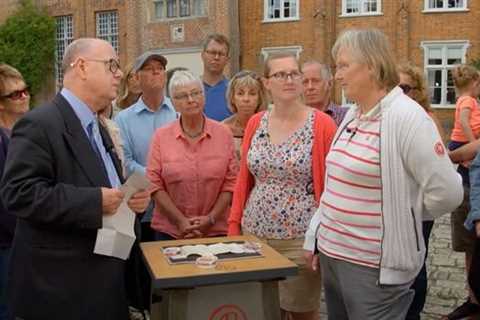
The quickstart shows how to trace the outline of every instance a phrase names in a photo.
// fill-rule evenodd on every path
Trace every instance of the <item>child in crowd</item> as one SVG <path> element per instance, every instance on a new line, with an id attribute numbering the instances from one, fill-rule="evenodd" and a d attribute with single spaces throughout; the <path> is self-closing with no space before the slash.
<path id="1" fill-rule="evenodd" d="M 452 71 L 453 80 L 456 88 L 458 96 L 456 104 L 455 121 L 451 136 L 451 140 L 448 146 L 449 150 L 454 150 L 468 143 L 476 140 L 480 135 L 480 110 L 476 99 L 479 94 L 479 89 L 480 77 L 477 69 L 472 66 L 466 65 L 458 65 Z M 457 252 L 465 252 L 465 262 L 467 275 L 469 273 L 475 242 L 475 234 L 465 229 L 464 223 L 470 210 L 470 185 L 469 170 L 465 163 L 460 163 L 457 170 L 462 176 L 464 191 L 464 200 L 460 206 L 451 215 L 452 245 L 453 250 Z M 444 318 L 449 320 L 462 319 L 474 313 L 479 310 L 478 305 L 474 304 L 470 296 L 464 303 L 455 309 Z"/>

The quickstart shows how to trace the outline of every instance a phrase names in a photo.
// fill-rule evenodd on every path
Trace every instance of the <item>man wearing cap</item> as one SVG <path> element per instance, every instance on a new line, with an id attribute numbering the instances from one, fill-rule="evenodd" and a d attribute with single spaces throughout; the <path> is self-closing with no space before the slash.
<path id="1" fill-rule="evenodd" d="M 215 33 L 207 36 L 204 42 L 203 49 L 201 56 L 203 63 L 203 74 L 202 78 L 205 90 L 206 100 L 204 112 L 207 117 L 218 121 L 222 121 L 232 115 L 232 113 L 228 107 L 226 97 L 226 92 L 228 85 L 228 79 L 226 79 L 223 73 L 226 66 L 229 60 L 229 53 L 230 45 L 227 37 L 221 34 Z"/>
<path id="2" fill-rule="evenodd" d="M 177 114 L 169 98 L 165 96 L 165 90 L 166 74 L 165 70 L 168 60 L 157 51 L 147 51 L 136 59 L 133 69 L 138 79 L 142 94 L 136 103 L 118 113 L 115 120 L 119 127 L 124 145 L 125 161 L 126 173 L 127 177 L 135 171 L 145 175 L 146 160 L 148 153 L 151 139 L 156 129 L 163 126 L 177 118 Z M 142 219 L 142 241 L 153 240 L 153 234 L 150 227 L 151 214 L 151 210 L 147 210 L 147 212 Z"/>

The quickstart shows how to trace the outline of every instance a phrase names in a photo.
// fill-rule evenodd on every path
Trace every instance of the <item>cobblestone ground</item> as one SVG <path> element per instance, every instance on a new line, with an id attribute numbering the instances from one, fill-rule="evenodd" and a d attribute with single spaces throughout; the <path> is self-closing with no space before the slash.
<path id="1" fill-rule="evenodd" d="M 456 306 L 464 302 L 467 293 L 465 285 L 464 258 L 464 254 L 453 252 L 451 248 L 450 215 L 445 215 L 441 218 L 436 220 L 430 239 L 430 249 L 427 261 L 428 274 L 429 282 L 427 299 L 422 320 L 436 320 L 440 319 L 442 315 L 446 315 Z M 321 320 L 326 319 L 326 307 L 322 298 L 321 309 Z"/>
<path id="2" fill-rule="evenodd" d="M 455 307 L 464 302 L 467 295 L 466 284 L 466 278 L 464 269 L 465 265 L 464 254 L 462 253 L 453 252 L 451 244 L 450 215 L 448 214 L 436 220 L 430 240 L 430 249 L 427 261 L 428 274 L 429 282 L 427 299 L 422 319 L 428 320 L 439 319 L 440 315 L 444 315 L 448 313 Z"/>

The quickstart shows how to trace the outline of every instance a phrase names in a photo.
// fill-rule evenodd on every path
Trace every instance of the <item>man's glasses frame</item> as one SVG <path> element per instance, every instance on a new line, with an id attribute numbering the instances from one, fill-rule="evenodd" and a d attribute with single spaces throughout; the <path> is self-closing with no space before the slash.
<path id="1" fill-rule="evenodd" d="M 282 82 L 286 82 L 288 79 L 289 78 L 293 81 L 298 81 L 302 79 L 303 79 L 303 74 L 299 71 L 294 71 L 288 72 L 280 71 L 270 75 L 267 77 L 268 79 L 273 78 L 278 81 Z"/>
<path id="2" fill-rule="evenodd" d="M 120 62 L 117 60 L 113 58 L 107 60 L 95 59 L 91 59 L 81 58 L 82 60 L 90 62 L 95 62 L 102 63 L 106 66 L 107 66 L 109 71 L 113 74 L 116 74 L 120 69 Z M 78 60 L 70 64 L 71 67 L 74 67 L 78 62 Z"/>
<path id="3" fill-rule="evenodd" d="M 228 57 L 228 55 L 227 53 L 222 51 L 212 50 L 206 49 L 208 50 L 204 50 L 204 52 L 213 57 L 217 57 L 224 58 Z"/>

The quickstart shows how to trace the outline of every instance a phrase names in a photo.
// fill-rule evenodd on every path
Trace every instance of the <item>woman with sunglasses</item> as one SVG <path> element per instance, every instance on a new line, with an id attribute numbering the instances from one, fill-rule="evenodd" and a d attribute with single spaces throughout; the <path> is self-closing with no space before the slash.
<path id="1" fill-rule="evenodd" d="M 243 138 L 246 125 L 251 116 L 260 111 L 266 109 L 266 95 L 262 84 L 257 74 L 251 71 L 241 71 L 233 76 L 227 89 L 227 100 L 230 110 L 235 114 L 222 121 L 226 126 L 230 128 L 234 137 L 235 148 L 237 157 L 240 160 L 240 149 Z"/>
<path id="2" fill-rule="evenodd" d="M 23 77 L 19 71 L 12 67 L 6 64 L 0 64 L 0 177 L 2 176 L 6 158 L 6 156 L 11 130 L 16 121 L 29 110 L 30 96 L 27 86 Z M 3 205 L 0 196 L 0 320 L 6 319 L 6 292 L 7 269 L 11 245 L 15 228 L 15 218 L 7 212 Z"/>
<path id="3" fill-rule="evenodd" d="M 424 109 L 434 122 L 442 140 L 446 139 L 443 128 L 438 119 L 433 113 L 430 103 L 424 75 L 423 71 L 419 68 L 410 63 L 404 63 L 398 67 L 398 72 L 400 81 L 399 86 L 405 94 L 417 102 Z M 424 307 L 427 291 L 428 281 L 425 261 L 420 272 L 417 276 L 411 288 L 415 291 L 414 298 L 407 314 L 406 320 L 419 320 L 422 311 Z M 428 255 L 429 239 L 434 222 L 434 218 L 425 211 L 422 221 L 422 229 L 426 250 L 425 259 Z"/>
<path id="4" fill-rule="evenodd" d="M 229 235 L 252 234 L 258 237 L 300 266 L 298 276 L 279 282 L 280 307 L 282 311 L 282 319 L 317 319 L 320 299 L 320 274 L 315 270 L 307 269 L 302 249 L 305 233 L 323 190 L 324 180 L 325 158 L 337 127 L 331 117 L 304 104 L 302 100 L 303 87 L 302 76 L 296 56 L 290 53 L 271 54 L 264 63 L 264 72 L 263 83 L 274 104 L 270 110 L 258 113 L 250 118 L 245 130 L 239 176 L 236 183 L 229 223 Z"/>
<path id="5" fill-rule="evenodd" d="M 400 81 L 399 86 L 405 94 L 417 102 L 427 113 L 431 117 L 434 122 L 439 133 L 443 141 L 446 142 L 446 136 L 445 131 L 439 120 L 435 115 L 430 104 L 428 89 L 426 85 L 426 81 L 424 76 L 424 72 L 416 66 L 410 63 L 405 63 L 400 65 L 398 69 Z"/>
<path id="6" fill-rule="evenodd" d="M 152 195 L 155 205 L 151 226 L 156 232 L 156 240 L 166 240 L 202 237 L 225 236 L 227 232 L 227 220 L 230 210 L 230 204 L 238 170 L 238 162 L 235 156 L 232 136 L 228 128 L 216 121 L 206 118 L 204 114 L 205 101 L 204 88 L 201 80 L 188 71 L 175 71 L 169 84 L 169 90 L 175 109 L 181 115 L 179 119 L 166 126 L 156 130 L 150 146 L 146 174 L 152 184 Z"/>

